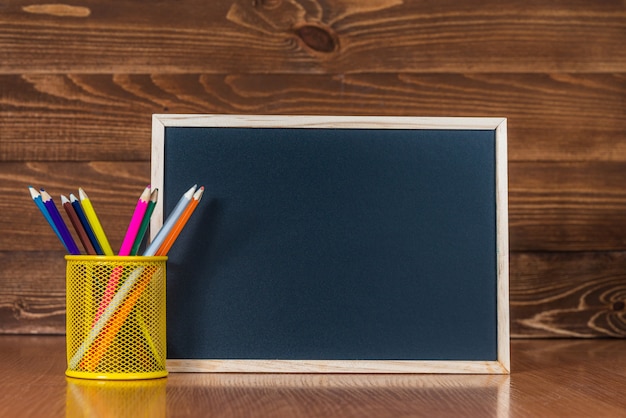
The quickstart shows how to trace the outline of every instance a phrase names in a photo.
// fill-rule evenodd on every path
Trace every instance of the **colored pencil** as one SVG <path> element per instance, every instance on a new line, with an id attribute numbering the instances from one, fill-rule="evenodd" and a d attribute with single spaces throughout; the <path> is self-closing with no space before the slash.
<path id="1" fill-rule="evenodd" d="M 32 198 L 35 203 L 53 230 L 56 235 L 63 245 L 68 253 L 70 252 L 59 231 L 57 227 L 51 217 L 43 202 L 42 201 L 41 194 L 37 191 L 31 186 L 29 186 L 29 190 Z"/>
<path id="2" fill-rule="evenodd" d="M 61 199 L 62 205 L 66 212 L 87 254 L 92 255 L 96 255 L 96 251 L 91 242 L 88 235 L 83 226 L 74 208 L 71 203 L 65 195 L 61 195 Z"/>
<path id="3" fill-rule="evenodd" d="M 147 209 L 145 213 L 141 224 L 131 251 L 130 255 L 137 255 L 140 246 L 142 242 L 149 225 L 152 213 L 153 213 L 158 197 L 158 189 L 155 188 L 152 192 L 150 198 Z"/>
<path id="4" fill-rule="evenodd" d="M 143 275 L 144 267 L 139 267 L 130 273 L 128 277 L 121 286 L 110 303 L 111 309 L 107 309 L 99 318 L 91 329 L 81 345 L 77 350 L 74 355 L 68 362 L 69 367 L 75 369 L 91 345 L 105 328 L 110 319 L 111 319 L 125 300 L 135 284 Z M 151 277 L 145 277 L 144 280 L 149 281 Z M 133 304 L 137 300 L 132 300 Z"/>
<path id="5" fill-rule="evenodd" d="M 113 257 L 114 253 L 109 243 L 105 233 L 102 227 L 90 200 L 87 195 L 82 188 L 79 188 L 79 194 L 81 205 L 89 222 L 102 249 L 105 255 Z"/>
<path id="6" fill-rule="evenodd" d="M 105 309 L 97 316 L 89 333 L 81 345 L 68 362 L 71 368 L 76 368 L 80 361 L 82 367 L 92 370 L 96 367 L 123 324 L 152 278 L 154 271 L 150 268 L 140 267 L 130 273 L 113 296 Z M 196 190 L 198 185 L 194 185 L 182 196 L 173 210 L 144 253 L 145 256 L 153 256 L 169 236 L 173 237 L 164 249 L 170 247 L 199 203 L 205 187 Z M 158 197 L 156 188 L 152 193 L 133 246 L 136 252 L 145 232 L 142 228 L 145 221 L 146 228 Z"/>
<path id="7" fill-rule="evenodd" d="M 145 214 L 147 209 L 151 191 L 149 186 L 144 189 L 137 203 L 129 224 L 128 228 L 120 249 L 118 255 L 123 256 L 130 255 L 131 250 L 135 240 Z"/>
<path id="8" fill-rule="evenodd" d="M 95 254 L 100 255 L 105 255 L 101 247 L 98 242 L 94 232 L 83 210 L 79 200 L 74 194 L 70 194 L 70 201 L 72 206 L 89 238 L 92 245 L 95 250 Z"/>
<path id="9" fill-rule="evenodd" d="M 158 256 L 162 256 L 166 255 L 182 230 L 199 203 L 204 191 L 204 187 L 200 187 L 194 194 L 191 201 L 173 227 L 155 254 Z"/>
<path id="10" fill-rule="evenodd" d="M 84 342 L 71 360 L 76 362 L 82 358 L 84 354 L 90 353 L 90 355 L 84 356 L 81 366 L 86 368 L 91 371 L 95 369 L 122 327 L 140 297 L 149 284 L 155 272 L 155 267 L 139 267 L 132 272 L 124 282 L 111 302 L 109 310 L 108 308 L 94 325 Z"/>
<path id="11" fill-rule="evenodd" d="M 133 243 L 141 222 L 145 213 L 150 195 L 150 185 L 144 189 L 137 203 L 124 239 L 118 255 L 123 256 L 129 255 L 132 243 Z M 97 321 L 109 304 L 113 297 L 116 291 L 123 272 L 123 267 L 119 266 L 114 268 L 107 283 L 105 290 L 99 305 L 98 310 L 94 318 L 93 325 Z"/>
<path id="12" fill-rule="evenodd" d="M 161 228 L 144 253 L 144 256 L 153 256 L 166 238 L 176 222 L 180 217 L 187 206 L 190 202 L 196 190 L 197 185 L 194 185 L 182 196 L 177 204 L 166 220 Z"/>
<path id="13" fill-rule="evenodd" d="M 45 190 L 41 189 L 41 199 L 56 226 L 69 253 L 73 255 L 79 255 L 80 251 L 75 242 L 71 234 L 61 216 L 52 198 Z"/>

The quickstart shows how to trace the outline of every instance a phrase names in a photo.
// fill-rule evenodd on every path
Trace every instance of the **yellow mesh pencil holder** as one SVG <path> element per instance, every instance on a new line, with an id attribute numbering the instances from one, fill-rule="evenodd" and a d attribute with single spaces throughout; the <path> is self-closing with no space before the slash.
<path id="1" fill-rule="evenodd" d="M 122 256 L 82 256 L 66 255 L 66 297 L 67 311 L 66 326 L 67 368 L 66 375 L 70 377 L 93 379 L 127 380 L 160 378 L 168 375 L 165 366 L 166 356 L 166 257 Z"/>

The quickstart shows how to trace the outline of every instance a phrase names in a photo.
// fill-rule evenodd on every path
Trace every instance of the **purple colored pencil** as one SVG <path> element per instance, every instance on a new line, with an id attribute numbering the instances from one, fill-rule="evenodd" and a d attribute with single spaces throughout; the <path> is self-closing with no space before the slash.
<path id="1" fill-rule="evenodd" d="M 56 207 L 52 198 L 45 190 L 41 189 L 41 195 L 42 201 L 59 232 L 68 252 L 72 255 L 80 255 L 80 251 L 72 237 L 70 232 Z"/>

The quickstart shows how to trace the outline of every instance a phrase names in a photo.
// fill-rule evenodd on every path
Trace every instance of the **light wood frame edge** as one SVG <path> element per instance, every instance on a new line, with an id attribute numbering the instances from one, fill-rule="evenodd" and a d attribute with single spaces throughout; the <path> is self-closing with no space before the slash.
<path id="1" fill-rule="evenodd" d="M 496 151 L 496 189 L 497 267 L 497 284 L 498 350 L 498 359 L 506 373 L 510 373 L 510 320 L 509 297 L 509 266 L 508 205 L 508 163 L 507 140 L 507 120 L 503 119 L 495 129 Z"/>
<path id="2" fill-rule="evenodd" d="M 326 116 L 242 115 L 204 115 L 154 114 L 152 118 L 152 147 L 151 180 L 152 187 L 163 188 L 163 168 L 165 127 L 173 126 L 204 127 L 208 126 L 237 127 L 327 128 L 398 129 L 495 129 L 496 163 L 496 209 L 497 253 L 497 361 L 410 361 L 376 360 L 226 360 L 167 359 L 167 369 L 172 372 L 225 372 L 276 373 L 425 373 L 510 374 L 509 277 L 508 208 L 507 118 L 410 117 Z M 159 199 L 151 221 L 150 238 L 154 238 L 163 221 L 163 200 Z"/>
<path id="3" fill-rule="evenodd" d="M 167 359 L 166 364 L 168 371 L 173 372 L 238 373 L 374 373 L 397 374 L 415 373 L 432 374 L 507 374 L 510 372 L 498 361 L 457 361 L 387 360 L 283 360 L 279 359 L 263 360 L 236 359 L 212 360 L 186 359 Z"/>

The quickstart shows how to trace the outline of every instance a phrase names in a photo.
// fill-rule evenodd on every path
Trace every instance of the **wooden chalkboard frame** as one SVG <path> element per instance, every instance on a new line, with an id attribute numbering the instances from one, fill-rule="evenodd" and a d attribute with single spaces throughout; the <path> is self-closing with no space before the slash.
<path id="1" fill-rule="evenodd" d="M 154 114 L 152 120 L 152 154 L 151 185 L 163 189 L 164 178 L 166 127 L 247 128 L 356 129 L 449 130 L 493 130 L 495 138 L 495 171 L 496 242 L 497 344 L 497 360 L 460 360 L 320 360 L 312 359 L 302 360 L 280 359 L 167 359 L 167 367 L 170 372 L 224 372 L 299 373 L 443 373 L 510 374 L 509 327 L 508 213 L 507 156 L 507 122 L 505 118 L 448 118 L 426 117 L 370 117 L 348 116 L 280 116 L 258 115 L 194 115 Z M 151 226 L 151 239 L 163 223 L 163 203 L 160 199 L 153 215 Z"/>

